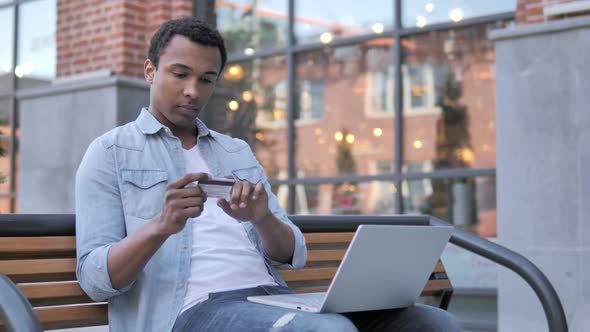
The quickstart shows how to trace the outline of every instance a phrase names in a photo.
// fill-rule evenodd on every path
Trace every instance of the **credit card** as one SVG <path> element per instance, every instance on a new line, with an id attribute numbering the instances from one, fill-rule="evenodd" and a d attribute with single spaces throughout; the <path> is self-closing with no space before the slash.
<path id="1" fill-rule="evenodd" d="M 231 197 L 231 191 L 234 184 L 235 180 L 231 179 L 221 178 L 214 178 L 211 180 L 202 180 L 197 182 L 198 186 L 207 194 L 207 197 L 223 198 L 227 201 L 229 201 Z"/>

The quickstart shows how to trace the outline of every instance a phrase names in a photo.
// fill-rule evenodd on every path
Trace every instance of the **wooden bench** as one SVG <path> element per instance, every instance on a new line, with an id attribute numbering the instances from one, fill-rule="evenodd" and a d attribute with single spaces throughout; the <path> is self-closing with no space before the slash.
<path id="1" fill-rule="evenodd" d="M 48 330 L 61 328 L 104 325 L 108 324 L 106 303 L 95 303 L 82 291 L 76 279 L 75 237 L 71 235 L 33 236 L 6 236 L 2 234 L 3 227 L 0 222 L 0 271 L 13 281 L 30 302 L 43 327 Z M 304 233 L 308 246 L 308 261 L 305 269 L 296 271 L 285 270 L 279 271 L 289 285 L 297 292 L 310 292 L 325 291 L 337 268 L 354 233 Z M 445 310 L 448 305 L 452 292 L 452 288 L 441 262 L 439 261 L 421 295 L 432 304 L 433 300 Z M 0 321 L 0 330 L 6 329 Z"/>

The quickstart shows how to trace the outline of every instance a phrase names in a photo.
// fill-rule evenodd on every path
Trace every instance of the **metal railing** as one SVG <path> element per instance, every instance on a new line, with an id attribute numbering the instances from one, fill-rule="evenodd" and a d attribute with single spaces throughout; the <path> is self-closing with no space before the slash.
<path id="1" fill-rule="evenodd" d="M 4 322 L 7 331 L 38 332 L 44 331 L 43 330 L 40 323 L 30 304 L 24 295 L 8 277 L 2 273 L 0 273 L 0 295 L 0 321 Z"/>
<path id="2" fill-rule="evenodd" d="M 493 261 L 514 271 L 530 285 L 540 300 L 551 332 L 568 332 L 568 327 L 564 311 L 559 296 L 547 278 L 539 268 L 523 256 L 502 246 L 454 227 L 450 242 L 460 247 Z M 423 215 L 405 215 L 383 216 L 357 215 L 331 215 L 327 216 L 311 215 L 293 215 L 289 218 L 304 232 L 348 232 L 355 231 L 358 226 L 362 224 L 439 226 L 452 226 L 452 225 L 434 217 Z M 0 236 L 42 236 L 54 235 L 71 236 L 75 234 L 75 214 L 51 215 L 0 214 Z"/>
<path id="3" fill-rule="evenodd" d="M 500 245 L 454 227 L 450 242 L 462 248 L 472 252 L 508 268 L 516 273 L 530 285 L 540 300 L 548 323 L 549 331 L 554 332 L 568 332 L 568 327 L 564 311 L 558 295 L 554 288 L 542 271 L 525 257 Z M 406 215 L 388 216 L 365 216 L 361 215 L 347 216 L 290 216 L 291 220 L 304 232 L 339 232 L 354 231 L 360 224 L 400 225 L 453 226 L 448 223 L 434 217 L 425 215 L 417 216 Z"/>

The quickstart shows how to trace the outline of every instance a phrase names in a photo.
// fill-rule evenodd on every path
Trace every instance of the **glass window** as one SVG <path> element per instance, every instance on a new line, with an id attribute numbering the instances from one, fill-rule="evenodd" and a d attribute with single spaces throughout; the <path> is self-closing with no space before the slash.
<path id="1" fill-rule="evenodd" d="M 0 214 L 5 213 L 12 213 L 10 210 L 10 196 L 8 195 L 1 195 L 0 193 Z"/>
<path id="2" fill-rule="evenodd" d="M 295 213 L 299 215 L 362 214 L 382 215 L 395 214 L 395 196 L 397 189 L 393 183 L 385 181 L 372 181 L 370 182 L 349 182 L 334 184 L 304 185 L 302 184 L 295 186 Z"/>
<path id="3" fill-rule="evenodd" d="M 0 45 L 2 45 L 0 48 L 0 94 L 11 92 L 13 88 L 13 74 L 12 76 L 13 65 L 14 29 L 14 11 L 12 7 L 0 8 L 0 32 Z"/>
<path id="4" fill-rule="evenodd" d="M 55 78 L 56 68 L 56 0 L 39 0 L 41 1 L 27 2 L 19 6 L 18 45 L 18 55 L 17 64 L 15 68 L 15 73 L 18 78 L 18 88 L 28 88 L 46 85 Z"/>
<path id="5" fill-rule="evenodd" d="M 5 194 L 10 193 L 9 179 L 10 173 L 10 145 L 11 127 L 10 125 L 12 109 L 12 103 L 11 99 L 0 99 L 0 194 Z"/>
<path id="6" fill-rule="evenodd" d="M 334 38 L 367 34 L 380 34 L 387 30 L 392 28 L 393 18 L 393 0 L 367 0 L 363 1 L 345 0 L 327 0 L 323 1 L 309 0 L 296 0 L 295 5 L 294 32 L 297 43 L 320 43 L 329 44 Z"/>
<path id="7" fill-rule="evenodd" d="M 404 164 L 409 168 L 419 164 L 432 169 L 472 167 L 477 168 L 495 168 L 495 76 L 493 43 L 487 38 L 488 25 L 480 25 L 467 28 L 432 32 L 409 37 L 402 40 L 403 63 L 402 68 L 402 80 L 404 123 Z"/>
<path id="8" fill-rule="evenodd" d="M 507 12 L 512 12 L 516 10 L 516 0 L 475 1 L 471 0 L 402 0 L 402 25 L 405 27 L 415 27 L 422 28 L 430 24 L 446 22 L 459 22 L 465 19 L 470 18 Z"/>
<path id="9" fill-rule="evenodd" d="M 231 0 L 227 1 L 215 1 L 216 19 L 217 28 L 223 36 L 229 53 L 243 53 L 247 55 L 252 55 L 261 48 L 268 48 L 281 47 L 286 45 L 287 30 L 287 1 L 283 0 Z"/>
<path id="10" fill-rule="evenodd" d="M 391 52 L 392 38 L 385 38 L 366 42 L 354 46 L 335 48 L 330 48 L 298 54 L 296 58 L 296 92 L 295 96 L 296 156 L 297 177 L 322 176 L 331 176 L 347 174 L 380 174 L 379 162 L 384 161 L 393 164 L 394 121 L 393 104 L 393 56 Z"/>
<path id="11" fill-rule="evenodd" d="M 402 192 L 404 213 L 411 213 L 429 214 L 450 222 L 466 230 L 473 232 L 482 237 L 496 237 L 496 183 L 494 177 L 478 177 L 476 178 L 441 179 L 427 179 L 407 181 L 402 182 Z M 427 166 L 417 164 L 407 170 L 412 171 L 428 168 Z"/>
<path id="12" fill-rule="evenodd" d="M 268 178 L 287 179 L 287 151 L 286 128 L 287 100 L 286 77 L 286 59 L 283 55 L 269 58 L 256 59 L 246 62 L 228 64 L 213 96 L 207 111 L 203 114 L 203 118 L 211 128 L 248 142 L 255 152 L 257 157 L 263 166 Z"/>

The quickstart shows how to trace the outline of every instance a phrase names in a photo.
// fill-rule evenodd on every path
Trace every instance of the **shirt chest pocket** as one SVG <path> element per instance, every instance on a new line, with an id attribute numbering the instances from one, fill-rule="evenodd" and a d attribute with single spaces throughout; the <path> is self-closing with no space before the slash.
<path id="1" fill-rule="evenodd" d="M 251 167 L 238 169 L 233 170 L 232 173 L 235 179 L 237 180 L 244 181 L 248 181 L 253 184 L 256 184 L 262 180 L 263 176 L 262 170 L 258 167 L 254 166 Z"/>
<path id="2" fill-rule="evenodd" d="M 166 187 L 168 182 L 168 175 L 166 171 L 160 170 L 130 169 L 123 169 L 121 172 L 122 185 L 121 186 L 121 192 L 125 213 L 132 216 L 144 219 L 151 219 L 161 210 Z"/>

